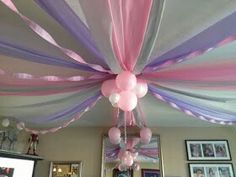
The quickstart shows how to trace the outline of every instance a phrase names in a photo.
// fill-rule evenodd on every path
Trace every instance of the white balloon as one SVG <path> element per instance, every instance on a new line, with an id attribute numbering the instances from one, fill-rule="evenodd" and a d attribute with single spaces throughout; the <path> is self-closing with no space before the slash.
<path id="1" fill-rule="evenodd" d="M 134 87 L 134 91 L 137 97 L 140 98 L 144 97 L 146 95 L 148 91 L 148 87 L 146 82 L 142 81 L 138 81 L 138 84 L 137 82 L 135 89 Z"/>
<path id="2" fill-rule="evenodd" d="M 2 125 L 3 127 L 7 127 L 11 124 L 10 123 L 9 119 L 5 118 L 7 119 L 3 119 L 2 121 Z"/>
<path id="3" fill-rule="evenodd" d="M 109 96 L 109 100 L 111 103 L 113 105 L 119 102 L 120 98 L 120 95 L 118 93 L 114 93 Z"/>
<path id="4" fill-rule="evenodd" d="M 18 122 L 16 126 L 18 130 L 20 130 L 24 129 L 25 125 L 24 122 L 19 122 L 19 124 Z"/>

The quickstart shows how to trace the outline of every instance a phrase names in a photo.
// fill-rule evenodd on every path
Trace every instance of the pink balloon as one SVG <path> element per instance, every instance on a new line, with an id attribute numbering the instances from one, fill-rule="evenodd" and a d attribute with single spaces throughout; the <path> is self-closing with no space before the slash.
<path id="1" fill-rule="evenodd" d="M 111 80 L 107 80 L 102 83 L 101 90 L 102 94 L 106 97 L 108 97 L 112 94 L 114 93 L 118 93 L 120 92 L 116 85 L 116 81 L 113 79 Z"/>
<path id="2" fill-rule="evenodd" d="M 117 128 L 117 127 L 113 127 L 109 129 L 108 135 L 111 142 L 111 143 L 115 144 L 119 144 L 121 135 L 121 133 L 120 129 Z"/>
<path id="3" fill-rule="evenodd" d="M 123 156 L 121 160 L 122 164 L 123 164 L 129 167 L 132 166 L 134 161 L 132 156 L 130 152 L 126 151 Z"/>
<path id="4" fill-rule="evenodd" d="M 134 89 L 134 91 L 137 97 L 140 98 L 144 97 L 147 93 L 148 91 L 148 86 L 146 82 L 142 80 L 138 80 L 138 81 Z"/>
<path id="5" fill-rule="evenodd" d="M 120 94 L 120 98 L 118 103 L 118 107 L 124 111 L 132 111 L 137 105 L 137 96 L 131 91 L 122 91 Z"/>
<path id="6" fill-rule="evenodd" d="M 148 144 L 150 141 L 152 136 L 152 132 L 149 128 L 145 127 L 141 129 L 140 134 L 140 141 L 145 144 Z"/>
<path id="7" fill-rule="evenodd" d="M 116 84 L 119 89 L 124 90 L 132 90 L 136 85 L 137 81 L 136 76 L 132 73 L 128 71 L 123 71 L 123 72 L 117 75 L 116 80 Z"/>
<path id="8" fill-rule="evenodd" d="M 120 143 L 121 142 L 121 138 L 120 137 L 117 139 L 110 139 L 112 138 L 109 139 L 112 144 L 116 145 Z"/>

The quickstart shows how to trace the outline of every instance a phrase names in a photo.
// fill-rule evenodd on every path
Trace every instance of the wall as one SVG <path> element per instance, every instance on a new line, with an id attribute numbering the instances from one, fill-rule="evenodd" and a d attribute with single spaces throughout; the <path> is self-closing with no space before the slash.
<path id="1" fill-rule="evenodd" d="M 36 177 L 47 177 L 49 168 L 49 161 L 83 160 L 83 166 L 82 177 L 100 177 L 101 159 L 101 154 L 102 134 L 107 132 L 107 129 L 99 128 L 68 128 L 70 129 L 65 129 L 53 134 L 43 135 L 40 137 L 39 154 L 44 157 L 48 161 L 43 161 L 38 163 L 36 171 Z M 165 176 L 178 176 L 185 177 L 189 176 L 188 171 L 186 157 L 186 153 L 184 141 L 186 139 L 228 139 L 230 147 L 232 158 L 235 167 L 236 161 L 236 140 L 235 142 L 236 133 L 235 129 L 227 128 L 153 128 L 153 133 L 160 134 L 161 138 L 161 144 L 163 159 L 163 164 L 164 168 Z"/>

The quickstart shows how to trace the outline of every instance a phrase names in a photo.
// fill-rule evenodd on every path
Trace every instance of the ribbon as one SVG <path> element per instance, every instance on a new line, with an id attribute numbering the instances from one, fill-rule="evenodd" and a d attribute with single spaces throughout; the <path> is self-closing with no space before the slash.
<path id="1" fill-rule="evenodd" d="M 48 32 L 39 25 L 25 16 L 21 14 L 11 0 L 1 0 L 8 8 L 21 17 L 21 18 L 32 30 L 42 38 L 51 44 L 59 49 L 66 55 L 78 62 L 82 64 L 86 65 L 92 68 L 96 71 L 103 72 L 107 72 L 109 73 L 110 71 L 105 69 L 101 66 L 96 64 L 89 64 L 76 53 L 73 51 L 69 49 L 61 47 L 53 38 Z"/>
<path id="2" fill-rule="evenodd" d="M 116 55 L 120 63 L 124 70 L 134 71 L 133 70 L 136 63 L 141 50 L 142 46 L 145 36 L 146 28 L 147 30 L 148 21 L 152 5 L 153 0 L 139 0 L 131 1 L 115 0 L 117 1 L 108 0 L 109 9 L 111 17 L 112 23 L 112 44 Z M 142 11 L 142 13 L 139 12 Z"/>
<path id="3" fill-rule="evenodd" d="M 71 119 L 67 121 L 60 126 L 48 129 L 42 130 L 38 130 L 25 127 L 24 128 L 25 131 L 30 133 L 39 134 L 43 134 L 52 133 L 56 132 L 61 129 L 64 128 L 68 127 L 69 125 L 75 121 L 80 119 L 84 113 L 85 113 L 95 106 L 98 101 L 103 97 L 101 96 L 98 97 L 98 98 L 87 107 L 84 108 L 82 112 L 79 113 Z"/>

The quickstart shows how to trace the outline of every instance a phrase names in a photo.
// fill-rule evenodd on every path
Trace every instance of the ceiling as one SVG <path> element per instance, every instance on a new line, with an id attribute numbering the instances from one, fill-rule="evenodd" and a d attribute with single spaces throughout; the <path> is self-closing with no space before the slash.
<path id="1" fill-rule="evenodd" d="M 156 55 L 160 55 L 180 44 L 232 13 L 236 8 L 236 1 L 232 0 L 209 0 L 205 1 L 187 0 L 166 0 L 165 8 L 158 38 L 158 44 L 155 49 Z M 75 103 L 80 99 L 84 98 L 88 95 L 84 94 L 77 97 L 73 97 L 74 92 L 73 93 L 57 94 L 48 96 L 0 96 L 0 115 L 3 117 L 14 117 L 26 120 L 33 117 L 37 117 L 49 115 L 57 111 L 65 108 Z M 1 39 L 12 41 L 17 44 L 23 45 L 54 56 L 62 56 L 68 60 L 71 60 L 61 52 L 40 38 L 26 26 L 18 16 L 13 13 L 0 2 L 0 29 Z M 158 127 L 162 126 L 173 127 L 202 127 L 219 126 L 219 125 L 203 121 L 187 115 L 171 107 L 167 104 L 157 100 L 149 94 L 142 99 L 140 103 L 147 119 L 147 124 L 152 127 Z M 84 49 L 82 45 L 77 43 L 73 37 L 31 0 L 18 0 L 14 3 L 23 14 L 32 19 L 42 26 L 63 46 L 78 52 L 84 57 L 91 58 L 89 52 Z M 16 71 L 20 73 L 32 73 L 35 75 L 60 75 L 62 72 L 64 76 L 80 75 L 80 71 L 73 69 L 68 69 L 57 66 L 50 66 L 43 64 L 36 64 L 32 62 L 2 55 L 0 55 L 0 68 L 12 73 Z M 103 98 L 90 111 L 85 113 L 81 119 L 73 123 L 72 126 L 110 126 L 112 123 L 112 108 L 108 100 Z M 211 51 L 204 55 L 195 58 L 187 63 L 199 63 L 203 61 L 207 62 L 212 60 L 219 61 L 222 57 L 227 58 L 232 58 L 236 56 L 236 43 L 234 42 L 221 48 Z M 56 100 L 65 98 L 71 96 L 67 101 L 47 106 L 42 105 L 41 107 L 34 106 L 30 109 L 26 109 L 23 105 L 40 103 L 46 101 Z M 7 78 L 0 77 L 0 81 L 5 81 Z M 73 4 L 77 0 L 69 0 Z M 75 4 L 75 10 L 79 9 Z"/>

